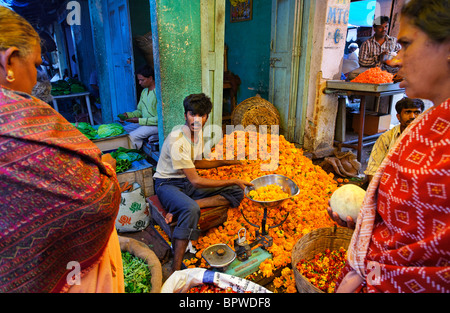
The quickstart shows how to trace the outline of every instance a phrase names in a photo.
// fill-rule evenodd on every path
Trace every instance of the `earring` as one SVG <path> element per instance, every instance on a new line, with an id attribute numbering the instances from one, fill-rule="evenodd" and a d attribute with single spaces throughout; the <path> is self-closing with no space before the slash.
<path id="1" fill-rule="evenodd" d="M 14 74 L 12 70 L 8 70 L 6 78 L 7 81 L 11 83 L 15 81 L 15 79 Z"/>

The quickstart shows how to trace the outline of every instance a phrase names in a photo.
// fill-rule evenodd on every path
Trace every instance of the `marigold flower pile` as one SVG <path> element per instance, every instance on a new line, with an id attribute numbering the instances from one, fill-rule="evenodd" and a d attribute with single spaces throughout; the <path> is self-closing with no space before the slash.
<path id="1" fill-rule="evenodd" d="M 351 82 L 364 83 L 378 84 L 387 83 L 392 83 L 393 81 L 393 75 L 390 73 L 386 71 L 380 70 L 382 69 L 378 67 L 374 67 L 367 70 L 358 75 L 355 79 L 351 80 Z"/>
<path id="2" fill-rule="evenodd" d="M 300 273 L 305 277 L 316 287 L 324 292 L 333 293 L 335 288 L 336 282 L 342 269 L 346 263 L 346 250 L 342 247 L 338 250 L 334 250 L 326 249 L 324 253 L 319 253 L 311 260 L 301 260 L 297 263 L 296 267 Z"/>
<path id="3" fill-rule="evenodd" d="M 216 150 L 213 149 L 212 157 L 221 157 L 217 149 L 224 147 L 223 155 L 233 156 L 229 146 L 223 147 L 234 141 L 234 155 L 242 164 L 198 171 L 201 176 L 213 179 L 227 179 L 236 178 L 249 181 L 268 174 L 278 174 L 286 176 L 295 181 L 299 188 L 299 194 L 268 210 L 267 226 L 275 225 L 280 222 L 289 214 L 286 220 L 281 226 L 268 229 L 268 233 L 273 239 L 273 245 L 267 249 L 274 258 L 265 260 L 260 266 L 260 271 L 264 276 L 269 277 L 273 275 L 274 270 L 285 267 L 291 263 L 291 252 L 296 242 L 305 234 L 315 229 L 323 227 L 329 227 L 334 224 L 326 211 L 331 194 L 337 189 L 337 184 L 333 179 L 333 174 L 328 174 L 303 155 L 303 151 L 297 148 L 282 136 L 275 135 L 257 136 L 245 132 L 245 137 L 240 131 L 235 131 L 216 145 Z M 239 230 L 244 226 L 247 231 L 247 239 L 249 243 L 254 242 L 256 228 L 248 224 L 242 216 L 241 209 L 247 219 L 256 225 L 260 225 L 263 217 L 263 209 L 251 200 L 244 198 L 239 207 L 228 210 L 227 221 L 220 226 L 208 230 L 205 235 L 192 243 L 197 250 L 197 261 L 189 260 L 189 267 L 199 266 L 208 267 L 206 261 L 201 258 L 201 254 L 204 249 L 213 244 L 222 243 L 228 244 L 232 249 Z M 276 280 L 277 285 L 287 292 L 296 292 L 293 271 L 286 269 L 283 277 Z M 278 147 L 277 163 L 269 158 L 274 155 Z M 245 160 L 237 157 L 245 150 Z M 273 162 L 269 171 L 263 166 Z M 198 260 L 202 260 L 200 266 Z"/>
<path id="4" fill-rule="evenodd" d="M 270 185 L 260 187 L 254 190 L 251 190 L 248 194 L 249 197 L 254 200 L 261 201 L 273 201 L 288 198 L 289 194 L 283 191 L 283 189 L 278 185 L 274 184 L 270 184 Z"/>

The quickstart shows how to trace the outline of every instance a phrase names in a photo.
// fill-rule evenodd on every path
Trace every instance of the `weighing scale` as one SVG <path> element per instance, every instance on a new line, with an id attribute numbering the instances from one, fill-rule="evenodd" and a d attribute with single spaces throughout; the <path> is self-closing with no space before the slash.
<path id="1" fill-rule="evenodd" d="M 260 264 L 265 260 L 273 256 L 265 249 L 273 245 L 273 240 L 266 230 L 267 214 L 268 209 L 279 205 L 286 200 L 298 194 L 299 190 L 298 186 L 289 178 L 282 175 L 273 174 L 260 177 L 252 181 L 253 186 L 245 188 L 244 192 L 246 197 L 260 206 L 264 209 L 263 219 L 260 226 L 253 223 L 248 220 L 241 208 L 241 212 L 246 222 L 253 226 L 258 228 L 256 231 L 256 238 L 254 242 L 250 243 L 246 240 L 246 229 L 242 228 L 237 232 L 238 238 L 234 240 L 235 251 L 227 245 L 222 243 L 209 246 L 203 251 L 202 256 L 213 269 L 238 277 L 245 277 L 258 270 Z M 250 198 L 247 194 L 251 191 L 270 184 L 276 184 L 280 186 L 284 192 L 288 193 L 290 197 L 272 201 L 258 201 Z M 274 228 L 283 224 L 286 220 L 289 214 L 287 214 L 285 218 L 279 223 L 268 228 Z M 262 245 L 262 247 L 252 248 L 258 245 Z"/>

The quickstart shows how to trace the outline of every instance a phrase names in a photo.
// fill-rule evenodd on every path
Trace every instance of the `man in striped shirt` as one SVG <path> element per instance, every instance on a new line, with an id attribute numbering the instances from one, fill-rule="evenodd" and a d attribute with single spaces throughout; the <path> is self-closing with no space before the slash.
<path id="1" fill-rule="evenodd" d="M 397 39 L 388 35 L 387 34 L 389 23 L 389 18 L 386 16 L 382 16 L 375 19 L 373 25 L 374 35 L 364 42 L 361 46 L 359 53 L 359 63 L 361 67 L 378 67 L 391 73 L 395 73 L 398 71 L 398 67 L 391 67 L 385 63 L 384 57 L 392 53 L 397 53 L 401 49 L 401 45 L 397 43 Z"/>

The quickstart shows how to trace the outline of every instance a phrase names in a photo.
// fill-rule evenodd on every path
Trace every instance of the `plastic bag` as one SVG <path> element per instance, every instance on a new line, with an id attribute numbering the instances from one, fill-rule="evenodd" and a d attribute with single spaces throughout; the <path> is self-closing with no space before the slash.
<path id="1" fill-rule="evenodd" d="M 149 225 L 150 221 L 150 214 L 148 206 L 145 199 L 144 191 L 138 183 L 133 183 L 131 190 L 126 190 L 122 191 L 121 196 L 121 202 L 119 207 L 119 211 L 117 216 L 115 225 L 118 232 L 133 232 L 141 230 L 145 228 Z M 127 187 L 122 187 L 123 190 Z"/>
<path id="2" fill-rule="evenodd" d="M 174 272 L 165 282 L 161 289 L 161 293 L 186 293 L 191 288 L 202 284 L 211 283 L 218 287 L 225 289 L 231 287 L 235 292 L 242 293 L 246 292 L 257 293 L 271 293 L 269 290 L 257 284 L 242 278 L 219 272 L 209 270 L 202 268 L 192 268 Z"/>

